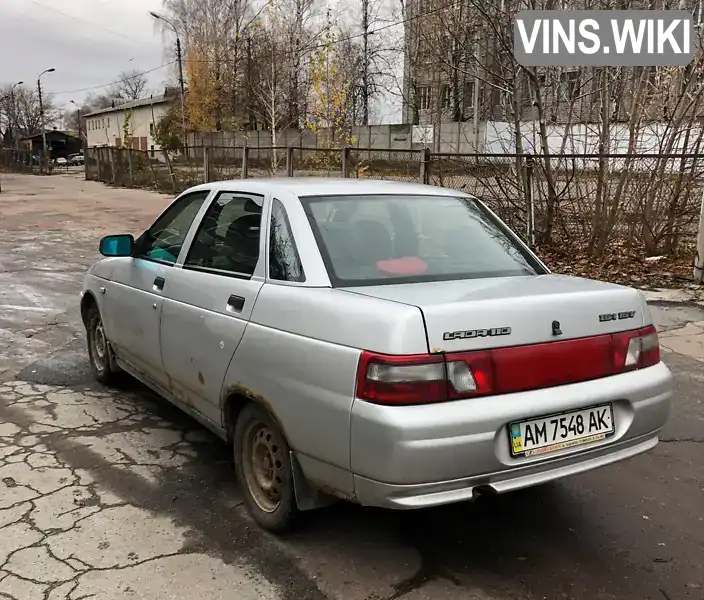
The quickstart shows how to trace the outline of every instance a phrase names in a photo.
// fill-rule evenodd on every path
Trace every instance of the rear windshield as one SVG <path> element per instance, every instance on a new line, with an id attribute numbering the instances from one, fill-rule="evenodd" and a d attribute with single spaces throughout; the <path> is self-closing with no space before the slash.
<path id="1" fill-rule="evenodd" d="M 333 286 L 351 286 L 529 275 L 546 273 L 539 263 L 517 244 L 511 235 L 480 203 L 468 198 L 438 196 L 366 195 L 358 196 L 301 197 Z"/>

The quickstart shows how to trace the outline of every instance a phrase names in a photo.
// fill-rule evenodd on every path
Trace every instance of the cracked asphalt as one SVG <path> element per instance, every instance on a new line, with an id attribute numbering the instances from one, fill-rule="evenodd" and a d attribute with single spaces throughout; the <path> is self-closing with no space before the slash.
<path id="1" fill-rule="evenodd" d="M 105 389 L 90 379 L 77 298 L 85 268 L 97 258 L 97 239 L 106 233 L 139 232 L 169 203 L 167 197 L 140 191 L 113 189 L 69 175 L 38 177 L 2 174 L 0 201 L 0 459 L 0 598 L 15 600 L 211 599 L 478 600 L 704 599 L 704 404 L 703 400 L 704 309 L 659 295 L 652 305 L 660 331 L 664 359 L 677 377 L 677 397 L 672 416 L 655 451 L 619 464 L 539 488 L 457 506 L 406 514 L 339 504 L 309 515 L 304 528 L 287 539 L 277 539 L 259 530 L 242 509 L 228 447 L 182 413 L 135 382 L 126 382 L 120 389 Z"/>

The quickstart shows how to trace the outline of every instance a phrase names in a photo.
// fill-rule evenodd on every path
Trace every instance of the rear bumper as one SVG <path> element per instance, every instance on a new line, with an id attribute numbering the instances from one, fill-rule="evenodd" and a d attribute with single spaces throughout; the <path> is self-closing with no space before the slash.
<path id="1" fill-rule="evenodd" d="M 378 506 L 397 509 L 415 509 L 470 500 L 478 493 L 502 493 L 530 487 L 604 466 L 629 458 L 654 448 L 659 443 L 656 434 L 610 446 L 607 451 L 593 451 L 580 453 L 578 460 L 570 459 L 549 462 L 533 468 L 504 471 L 456 480 L 414 485 L 401 485 L 387 484 L 357 476 L 353 476 L 358 503 L 367 506 Z"/>
<path id="2" fill-rule="evenodd" d="M 352 408 L 352 465 L 357 499 L 361 504 L 403 508 L 413 508 L 461 501 L 471 498 L 477 488 L 500 492 L 527 487 L 609 464 L 649 450 L 657 444 L 657 435 L 668 419 L 671 401 L 672 377 L 667 367 L 661 363 L 653 367 L 598 380 L 541 390 L 432 405 L 405 407 L 380 406 L 357 400 Z M 610 401 L 614 412 L 615 434 L 607 439 L 585 446 L 566 449 L 547 456 L 527 457 L 511 457 L 507 425 L 512 421 L 597 405 Z"/>

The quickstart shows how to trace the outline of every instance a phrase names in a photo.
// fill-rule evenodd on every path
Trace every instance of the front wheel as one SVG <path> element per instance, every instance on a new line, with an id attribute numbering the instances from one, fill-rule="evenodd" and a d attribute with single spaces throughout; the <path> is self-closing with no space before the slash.
<path id="1" fill-rule="evenodd" d="M 255 521 L 264 528 L 275 533 L 282 533 L 292 528 L 299 514 L 296 504 L 289 446 L 282 432 L 268 413 L 261 407 L 255 404 L 249 404 L 241 412 L 236 422 L 234 434 L 234 456 L 237 475 L 248 511 Z"/>
<path id="2" fill-rule="evenodd" d="M 96 380 L 101 383 L 106 384 L 113 383 L 117 377 L 118 373 L 118 369 L 115 365 L 114 357 L 105 333 L 104 327 L 98 307 L 95 304 L 89 308 L 86 322 L 87 332 L 88 351 L 92 371 Z"/>

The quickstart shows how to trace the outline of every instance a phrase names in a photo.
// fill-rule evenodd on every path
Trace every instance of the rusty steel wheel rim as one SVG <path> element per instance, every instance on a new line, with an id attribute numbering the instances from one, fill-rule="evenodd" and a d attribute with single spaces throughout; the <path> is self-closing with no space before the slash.
<path id="1" fill-rule="evenodd" d="M 93 332 L 93 354 L 95 363 L 99 370 L 104 370 L 107 365 L 107 340 L 105 336 L 102 320 L 98 319 Z"/>
<path id="2" fill-rule="evenodd" d="M 285 458 L 280 444 L 271 428 L 262 422 L 253 422 L 248 425 L 245 431 L 243 442 L 243 469 L 246 484 L 252 497 L 260 509 L 269 513 L 273 512 L 280 506 L 285 478 Z"/>

